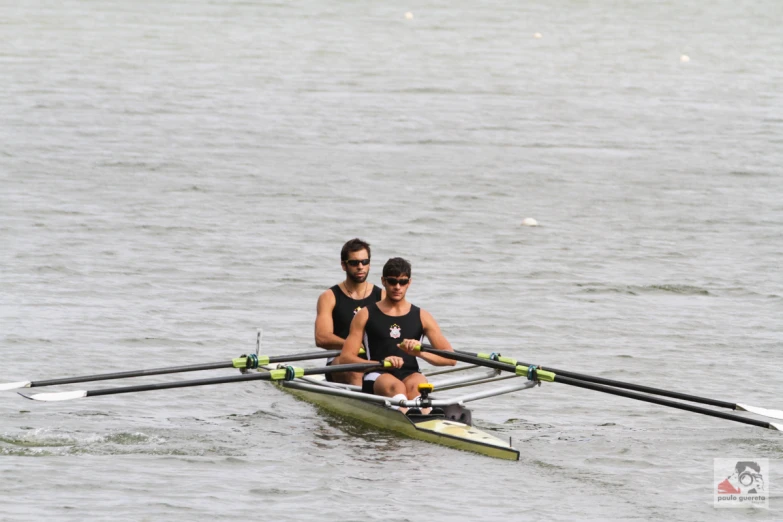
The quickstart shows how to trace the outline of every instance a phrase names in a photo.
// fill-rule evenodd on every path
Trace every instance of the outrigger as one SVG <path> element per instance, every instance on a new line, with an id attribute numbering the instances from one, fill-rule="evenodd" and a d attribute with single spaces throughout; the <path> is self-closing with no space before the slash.
<path id="1" fill-rule="evenodd" d="M 145 376 L 229 368 L 239 369 L 243 374 L 204 379 L 121 387 L 48 393 L 19 393 L 26 398 L 39 401 L 59 401 L 106 395 L 258 380 L 272 381 L 281 389 L 332 412 L 410 437 L 503 459 L 519 460 L 519 451 L 506 442 L 473 426 L 471 413 L 464 403 L 529 389 L 545 382 L 560 383 L 783 432 L 783 425 L 688 404 L 693 402 L 738 411 L 744 411 L 775 419 L 783 419 L 783 411 L 723 401 L 635 384 L 522 363 L 495 353 L 477 354 L 436 350 L 424 343 L 417 348 L 423 352 L 434 351 L 439 355 L 469 364 L 427 374 L 434 382 L 420 387 L 421 396 L 412 400 L 398 400 L 360 392 L 356 387 L 326 382 L 323 377 L 326 373 L 352 371 L 364 372 L 383 368 L 382 364 L 372 362 L 311 368 L 294 367 L 288 363 L 339 355 L 337 350 L 273 356 L 260 355 L 260 331 L 256 343 L 256 353 L 221 362 L 112 373 L 36 381 L 24 381 L 0 384 L 0 390 L 8 390 Z M 491 388 L 454 397 L 441 397 L 442 392 L 489 383 Z M 403 414 L 393 407 L 422 408 L 432 407 L 437 413 L 427 415 Z M 488 368 L 482 374 L 468 371 L 479 367 Z M 680 401 L 665 400 L 657 396 L 671 397 Z M 286 363 L 275 368 L 274 363 Z"/>

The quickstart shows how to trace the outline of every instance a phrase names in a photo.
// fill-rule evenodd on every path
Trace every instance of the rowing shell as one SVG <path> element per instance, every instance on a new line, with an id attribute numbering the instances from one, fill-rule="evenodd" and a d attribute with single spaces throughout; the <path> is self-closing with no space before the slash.
<path id="1" fill-rule="evenodd" d="M 357 391 L 355 387 L 326 382 L 321 375 L 290 381 L 279 381 L 275 383 L 278 387 L 298 398 L 320 407 L 332 413 L 360 421 L 374 427 L 391 431 L 412 438 L 501 459 L 519 460 L 519 451 L 505 441 L 472 426 L 471 411 L 460 404 L 449 404 L 444 407 L 445 415 L 405 415 L 387 404 L 367 401 L 367 395 Z"/>

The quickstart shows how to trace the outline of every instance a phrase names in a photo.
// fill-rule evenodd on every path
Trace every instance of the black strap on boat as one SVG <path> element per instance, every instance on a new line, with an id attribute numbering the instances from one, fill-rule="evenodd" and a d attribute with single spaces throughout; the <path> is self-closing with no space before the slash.
<path id="1" fill-rule="evenodd" d="M 258 358 L 256 354 L 244 354 L 240 356 L 239 360 L 244 359 L 245 361 L 245 367 L 238 367 L 240 372 L 243 374 L 245 374 L 250 370 L 258 368 L 259 363 Z"/>
<path id="2" fill-rule="evenodd" d="M 285 367 L 285 376 L 284 380 L 286 381 L 290 381 L 294 379 L 296 377 L 295 372 L 295 368 L 292 366 L 288 365 L 286 366 Z"/>

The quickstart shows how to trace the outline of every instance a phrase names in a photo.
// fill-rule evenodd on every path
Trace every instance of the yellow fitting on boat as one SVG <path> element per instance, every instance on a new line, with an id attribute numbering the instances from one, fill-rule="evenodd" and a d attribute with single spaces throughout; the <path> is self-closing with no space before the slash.
<path id="1" fill-rule="evenodd" d="M 533 371 L 532 380 L 544 381 L 549 382 L 554 382 L 556 375 L 555 373 L 543 370 L 538 368 L 532 367 Z M 528 377 L 530 379 L 531 375 L 530 374 L 531 367 L 522 365 L 517 365 L 515 373 L 520 376 Z"/>
<path id="2" fill-rule="evenodd" d="M 259 355 L 260 356 L 252 355 L 247 356 L 243 356 L 238 358 L 232 359 L 232 367 L 237 368 L 244 371 L 246 369 L 254 369 L 261 365 L 265 365 L 269 364 L 269 356 Z"/>
<path id="3" fill-rule="evenodd" d="M 280 369 L 269 370 L 270 378 L 272 380 L 282 380 L 286 379 L 287 368 L 280 368 Z M 294 371 L 294 377 L 300 377 L 304 376 L 304 368 L 295 367 L 291 367 Z"/>
<path id="4" fill-rule="evenodd" d="M 493 358 L 492 354 L 482 353 L 478 353 L 476 356 L 483 359 L 490 360 L 496 360 L 496 361 L 515 366 L 517 365 L 517 361 L 511 358 L 498 355 L 496 359 Z"/>
<path id="5" fill-rule="evenodd" d="M 425 391 L 432 392 L 434 389 L 434 384 L 430 383 L 420 383 L 419 385 L 418 383 L 418 388 L 419 392 Z"/>

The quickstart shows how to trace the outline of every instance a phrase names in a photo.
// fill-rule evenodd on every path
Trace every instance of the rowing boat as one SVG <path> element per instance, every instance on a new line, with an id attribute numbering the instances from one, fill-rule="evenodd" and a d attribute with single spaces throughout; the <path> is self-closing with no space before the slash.
<path id="1" fill-rule="evenodd" d="M 119 394 L 264 380 L 273 382 L 281 389 L 329 411 L 413 438 L 503 459 L 519 460 L 519 452 L 508 443 L 473 426 L 471 413 L 464 403 L 532 388 L 544 382 L 562 384 L 776 431 L 783 431 L 783 424 L 698 406 L 693 403 L 749 413 L 777 420 L 783 420 L 783 410 L 764 408 L 743 403 L 726 401 L 643 385 L 523 363 L 496 353 L 443 352 L 423 343 L 415 349 L 433 353 L 468 365 L 425 374 L 432 379 L 432 385 L 420 385 L 421 396 L 414 399 L 398 399 L 363 393 L 356 387 L 326 382 L 322 375 L 339 372 L 360 372 L 377 371 L 391 366 L 388 361 L 359 363 L 303 368 L 286 365 L 274 369 L 273 363 L 309 360 L 340 355 L 339 350 L 283 355 L 260 355 L 260 331 L 256 340 L 256 353 L 224 361 L 41 380 L 25 380 L 0 384 L 0 391 L 139 377 L 232 368 L 241 370 L 241 374 L 199 379 L 105 388 L 43 393 L 17 392 L 24 397 L 36 401 L 62 401 Z M 392 407 L 431 408 L 438 414 L 420 415 L 403 414 Z M 449 391 L 466 387 L 476 387 L 487 384 L 488 388 L 459 396 L 447 396 Z M 484 373 L 470 372 L 480 367 Z"/>
<path id="2" fill-rule="evenodd" d="M 393 404 L 390 398 L 363 393 L 355 386 L 327 382 L 322 375 L 303 376 L 289 381 L 283 380 L 272 381 L 276 386 L 298 398 L 320 407 L 329 412 L 365 423 L 374 427 L 394 432 L 412 438 L 501 459 L 519 460 L 519 451 L 511 443 L 481 430 L 472 425 L 472 412 L 463 404 L 470 401 L 531 388 L 536 383 L 509 376 L 501 376 L 498 370 L 437 381 L 434 381 L 434 390 L 443 391 L 511 379 L 516 381 L 510 385 L 450 398 L 441 398 L 439 394 Z M 431 404 L 438 413 L 428 415 L 404 414 L 391 406 L 420 407 Z M 428 378 L 456 372 L 465 372 L 476 366 L 465 366 L 427 374 Z M 261 371 L 273 369 L 265 366 Z"/>

